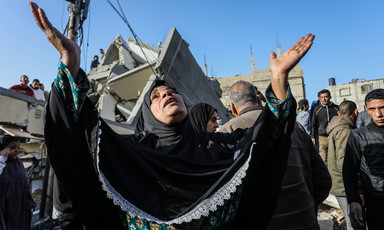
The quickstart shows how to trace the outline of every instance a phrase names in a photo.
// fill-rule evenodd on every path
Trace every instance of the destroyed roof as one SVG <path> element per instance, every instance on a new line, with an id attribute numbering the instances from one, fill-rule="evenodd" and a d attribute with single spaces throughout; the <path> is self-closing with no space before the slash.
<path id="1" fill-rule="evenodd" d="M 220 100 L 222 91 L 216 79 L 209 78 L 205 75 L 188 48 L 189 44 L 184 41 L 176 29 L 171 30 L 163 47 L 157 48 L 143 42 L 130 38 L 124 41 L 119 33 L 114 41 L 112 41 L 98 67 L 91 70 L 87 76 L 91 84 L 89 95 L 90 99 L 94 102 L 101 116 L 116 132 L 124 134 L 132 133 L 139 117 L 144 96 L 149 89 L 153 81 L 157 79 L 162 79 L 166 81 L 180 93 L 188 107 L 201 102 L 208 103 L 217 109 L 219 118 L 222 122 L 229 121 L 230 115 Z M 43 118 L 45 102 L 40 101 L 12 90 L 5 89 L 0 87 L 0 108 L 9 108 L 0 112 L 0 124 L 5 124 L 11 127 L 21 128 L 34 135 L 43 136 Z"/>
<path id="2" fill-rule="evenodd" d="M 27 135 L 26 138 L 37 138 L 43 136 L 43 118 L 45 102 L 36 99 L 27 95 L 22 94 L 14 90 L 11 90 L 0 87 L 0 108 L 2 108 L 0 115 L 0 123 L 3 129 L 4 128 L 10 132 L 9 134 L 18 136 L 13 132 L 24 130 L 23 136 Z M 30 137 L 30 134 L 35 135 Z"/>
<path id="3" fill-rule="evenodd" d="M 229 115 L 226 109 L 220 101 L 221 91 L 219 83 L 215 79 L 207 78 L 193 56 L 189 49 L 189 44 L 183 40 L 178 31 L 174 28 L 170 32 L 164 46 L 160 48 L 156 48 L 143 42 L 128 37 L 126 43 L 118 33 L 115 40 L 111 42 L 103 59 L 98 67 L 93 69 L 89 72 L 88 77 L 92 85 L 92 93 L 97 93 L 97 106 L 100 114 L 104 119 L 126 125 L 128 129 L 132 129 L 136 123 L 140 113 L 143 97 L 155 79 L 162 79 L 166 81 L 173 87 L 177 88 L 179 93 L 182 95 L 187 106 L 202 102 L 208 103 L 217 109 L 220 119 L 224 122 L 228 121 Z"/>

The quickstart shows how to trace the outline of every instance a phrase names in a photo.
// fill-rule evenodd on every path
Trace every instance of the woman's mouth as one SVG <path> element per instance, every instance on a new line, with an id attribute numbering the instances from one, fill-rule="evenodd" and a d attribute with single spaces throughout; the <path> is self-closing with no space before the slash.
<path id="1" fill-rule="evenodd" d="M 172 98 L 167 99 L 165 103 L 164 102 L 164 107 L 165 107 L 169 104 L 174 102 L 178 102 L 177 101 L 175 98 L 171 97 Z"/>

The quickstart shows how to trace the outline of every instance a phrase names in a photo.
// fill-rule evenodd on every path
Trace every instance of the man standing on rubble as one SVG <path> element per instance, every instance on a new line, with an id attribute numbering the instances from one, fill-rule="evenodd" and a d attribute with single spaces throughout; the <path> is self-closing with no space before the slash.
<path id="1" fill-rule="evenodd" d="M 91 68 L 90 66 L 91 69 L 95 68 L 99 65 L 98 56 L 96 55 L 95 54 L 94 59 L 91 63 Z"/>
<path id="2" fill-rule="evenodd" d="M 14 85 L 9 88 L 10 89 L 14 90 L 22 94 L 24 94 L 33 97 L 34 95 L 34 93 L 32 89 L 28 86 L 29 80 L 28 76 L 24 75 L 23 74 L 20 78 L 20 82 L 22 83 L 18 85 Z"/>
<path id="3" fill-rule="evenodd" d="M 34 79 L 32 82 L 32 84 L 30 86 L 34 93 L 35 98 L 38 100 L 46 101 L 45 100 L 44 92 L 41 88 L 40 90 L 40 81 L 38 79 Z"/>
<path id="4" fill-rule="evenodd" d="M 343 212 L 346 219 L 347 225 L 347 230 L 360 229 L 364 229 L 351 222 L 350 213 L 345 192 L 344 184 L 342 175 L 342 171 L 345 152 L 348 138 L 352 130 L 352 129 L 356 128 L 355 124 L 358 113 L 356 104 L 351 101 L 345 101 L 340 104 L 339 109 L 338 116 L 333 117 L 327 128 L 328 137 L 329 141 L 328 156 L 328 168 L 332 178 L 332 187 L 330 193 L 336 196 L 336 198 Z"/>
<path id="5" fill-rule="evenodd" d="M 275 210 L 267 229 L 302 229 L 312 230 L 319 229 L 317 221 L 317 206 L 328 196 L 331 185 L 331 178 L 325 165 L 320 157 L 311 141 L 311 139 L 304 128 L 296 123 L 291 138 L 291 143 L 286 170 L 282 181 L 281 190 Z M 249 82 L 243 81 L 237 81 L 230 89 L 229 94 L 232 111 L 238 116 L 225 124 L 219 131 L 229 133 L 234 131 L 239 128 L 248 128 L 252 126 L 257 119 L 264 108 L 257 103 L 257 98 L 255 89 Z"/>
<path id="6" fill-rule="evenodd" d="M 368 113 L 371 117 L 373 122 L 360 128 L 353 130 L 348 139 L 343 168 L 343 178 L 348 202 L 350 206 L 350 211 L 353 218 L 358 222 L 363 224 L 363 210 L 361 204 L 362 202 L 359 196 L 359 191 L 358 180 L 361 179 L 361 186 L 364 196 L 364 204 L 366 208 L 366 219 L 369 230 L 380 230 L 384 229 L 384 143 L 384 89 L 375 89 L 367 94 L 365 98 L 365 103 Z"/>
<path id="7" fill-rule="evenodd" d="M 100 48 L 99 50 L 101 57 L 101 59 L 102 61 L 105 55 L 104 51 L 102 51 L 104 50 Z"/>

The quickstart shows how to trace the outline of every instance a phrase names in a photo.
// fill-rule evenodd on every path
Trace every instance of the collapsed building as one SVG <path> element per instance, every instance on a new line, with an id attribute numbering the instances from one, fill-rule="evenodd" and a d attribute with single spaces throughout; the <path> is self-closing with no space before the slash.
<path id="1" fill-rule="evenodd" d="M 172 87 L 176 88 L 183 98 L 188 108 L 202 101 L 215 107 L 222 122 L 227 122 L 230 116 L 220 100 L 222 92 L 217 80 L 206 77 L 190 51 L 188 43 L 182 39 L 177 30 L 172 28 L 164 45 L 158 48 L 128 37 L 126 42 L 119 33 L 114 41 L 112 41 L 98 67 L 92 69 L 87 76 L 91 84 L 89 96 L 96 106 L 101 116 L 116 132 L 126 134 L 133 133 L 135 125 L 140 115 L 143 98 L 154 80 L 159 79 L 165 80 Z M 0 88 L 0 108 L 8 108 L 0 113 L 0 124 L 2 128 L 12 135 L 21 135 L 26 138 L 43 139 L 43 118 L 45 102 L 36 100 L 36 99 L 5 88 Z"/>
<path id="2" fill-rule="evenodd" d="M 216 108 L 220 119 L 223 123 L 229 121 L 230 115 L 220 100 L 222 92 L 219 84 L 216 80 L 206 77 L 190 51 L 188 42 L 184 41 L 176 29 L 171 29 L 165 44 L 157 48 L 135 39 L 130 38 L 126 41 L 118 34 L 107 50 L 98 67 L 92 69 L 87 76 L 92 87 L 88 93 L 89 97 L 99 111 L 100 115 L 115 132 L 122 134 L 129 134 L 134 133 L 135 126 L 141 114 L 141 105 L 144 97 L 154 80 L 159 79 L 164 80 L 181 94 L 188 108 L 197 103 L 204 102 L 209 104 Z M 18 156 L 24 161 L 24 165 L 32 184 L 32 194 L 38 191 L 34 197 L 36 202 L 41 202 L 35 211 L 32 222 L 34 227 L 46 224 L 48 216 L 44 218 L 45 203 L 49 201 L 47 195 L 49 168 L 44 141 L 44 115 L 45 101 L 40 101 L 34 98 L 15 91 L 0 87 L 0 106 L 2 110 L 0 114 L 0 132 L 17 137 L 21 140 L 22 154 Z"/>
<path id="3" fill-rule="evenodd" d="M 130 38 L 126 41 L 118 34 L 115 39 L 108 48 L 98 67 L 94 68 L 89 72 L 87 77 L 91 83 L 92 92 L 90 98 L 96 105 L 102 118 L 118 133 L 132 133 L 140 115 L 143 98 L 154 80 L 159 79 L 165 80 L 170 86 L 176 88 L 183 98 L 188 108 L 194 104 L 202 102 L 208 103 L 217 109 L 219 117 L 223 123 L 229 120 L 230 115 L 220 100 L 222 92 L 219 84 L 217 80 L 206 77 L 202 70 L 196 61 L 189 49 L 189 44 L 183 40 L 178 31 L 174 28 L 170 32 L 164 45 L 158 48 Z"/>

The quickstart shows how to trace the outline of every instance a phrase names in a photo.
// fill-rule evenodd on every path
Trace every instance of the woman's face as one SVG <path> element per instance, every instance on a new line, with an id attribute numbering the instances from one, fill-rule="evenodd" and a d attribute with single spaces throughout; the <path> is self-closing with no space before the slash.
<path id="1" fill-rule="evenodd" d="M 151 106 L 150 107 L 153 114 L 157 120 L 166 124 L 173 124 L 178 123 L 182 121 L 186 118 L 187 114 L 187 110 L 183 100 L 181 96 L 174 90 L 166 86 L 158 86 L 153 89 L 150 95 Z"/>
<path id="2" fill-rule="evenodd" d="M 218 122 L 217 121 L 218 116 L 216 111 L 214 111 L 212 115 L 207 124 L 207 132 L 211 132 L 210 133 L 217 131 L 216 130 L 219 126 Z"/>
<path id="3" fill-rule="evenodd" d="M 15 159 L 17 156 L 19 152 L 19 148 L 20 144 L 18 141 L 13 141 L 9 143 L 4 149 L 9 149 L 8 159 Z"/>

